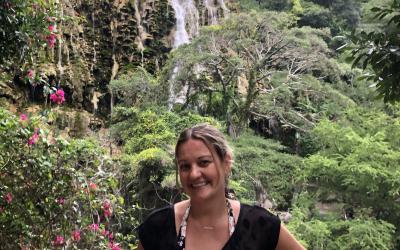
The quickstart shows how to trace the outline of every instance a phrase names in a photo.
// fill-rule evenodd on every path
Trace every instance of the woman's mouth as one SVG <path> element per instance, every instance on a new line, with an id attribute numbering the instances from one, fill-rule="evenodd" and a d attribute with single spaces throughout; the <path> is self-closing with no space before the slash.
<path id="1" fill-rule="evenodd" d="M 202 182 L 200 182 L 191 184 L 192 188 L 199 188 L 204 186 L 208 184 L 208 182 L 204 181 Z"/>

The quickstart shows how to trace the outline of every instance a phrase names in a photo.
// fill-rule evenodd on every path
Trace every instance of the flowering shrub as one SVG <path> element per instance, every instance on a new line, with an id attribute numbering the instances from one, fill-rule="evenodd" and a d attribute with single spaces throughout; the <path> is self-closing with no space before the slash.
<path id="1" fill-rule="evenodd" d="M 124 200 L 118 192 L 119 173 L 114 162 L 105 155 L 103 151 L 95 142 L 88 140 L 75 140 L 67 141 L 58 138 L 50 139 L 48 126 L 43 121 L 44 117 L 29 117 L 25 114 L 18 117 L 0 107 L 0 184 L 0 237 L 3 249 L 45 249 L 54 248 L 77 249 L 122 249 L 122 240 L 121 227 L 119 221 L 124 212 L 122 206 Z M 21 122 L 27 123 L 23 127 Z"/>
<path id="2" fill-rule="evenodd" d="M 50 98 L 51 102 L 56 103 L 58 105 L 60 105 L 65 102 L 65 98 L 64 96 L 65 94 L 63 90 L 61 89 L 56 90 L 53 94 L 52 92 L 50 95 Z"/>

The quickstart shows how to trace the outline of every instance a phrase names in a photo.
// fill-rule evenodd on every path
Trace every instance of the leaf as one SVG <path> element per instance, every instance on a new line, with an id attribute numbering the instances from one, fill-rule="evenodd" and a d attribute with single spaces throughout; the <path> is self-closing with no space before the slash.
<path id="1" fill-rule="evenodd" d="M 371 8 L 372 13 L 373 12 L 377 12 L 382 10 L 382 9 L 378 7 L 375 7 Z"/>

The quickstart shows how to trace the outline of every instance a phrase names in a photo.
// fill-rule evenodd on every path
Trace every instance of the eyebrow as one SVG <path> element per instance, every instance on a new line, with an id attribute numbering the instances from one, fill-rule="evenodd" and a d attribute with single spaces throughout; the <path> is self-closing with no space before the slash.
<path id="1" fill-rule="evenodd" d="M 212 155 L 211 154 L 209 155 L 203 155 L 196 158 L 201 160 L 204 159 L 209 159 L 209 157 L 212 161 L 214 159 Z M 187 162 L 184 158 L 183 160 L 178 160 L 177 163 L 179 164 Z"/>

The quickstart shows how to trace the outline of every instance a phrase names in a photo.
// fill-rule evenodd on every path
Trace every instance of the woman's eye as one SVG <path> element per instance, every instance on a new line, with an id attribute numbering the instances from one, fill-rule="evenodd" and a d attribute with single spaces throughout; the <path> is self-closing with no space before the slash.
<path id="1" fill-rule="evenodd" d="M 188 164 L 183 164 L 179 166 L 180 171 L 186 171 L 190 169 L 190 165 Z"/>
<path id="2" fill-rule="evenodd" d="M 211 162 L 212 161 L 207 160 L 203 160 L 199 162 L 199 166 L 204 167 L 208 166 Z"/>

